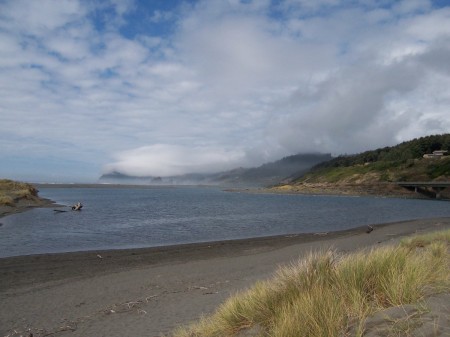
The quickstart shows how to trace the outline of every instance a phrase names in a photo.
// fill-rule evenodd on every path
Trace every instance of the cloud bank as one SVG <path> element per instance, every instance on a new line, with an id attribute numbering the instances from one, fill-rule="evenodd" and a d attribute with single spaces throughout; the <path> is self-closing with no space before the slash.
<path id="1" fill-rule="evenodd" d="M 129 174 L 163 176 L 193 172 L 213 172 L 240 166 L 256 165 L 300 152 L 353 153 L 430 134 L 449 132 L 450 74 L 450 6 L 423 0 L 388 2 L 372 0 L 348 1 L 323 0 L 247 1 L 205 1 L 185 2 L 155 7 L 143 1 L 109 1 L 99 2 L 42 0 L 38 1 L 2 1 L 0 5 L 0 137 L 1 176 L 13 176 L 18 172 L 27 179 L 50 179 L 54 175 L 63 180 L 77 175 L 82 179 L 94 179 L 103 172 L 116 171 Z"/>

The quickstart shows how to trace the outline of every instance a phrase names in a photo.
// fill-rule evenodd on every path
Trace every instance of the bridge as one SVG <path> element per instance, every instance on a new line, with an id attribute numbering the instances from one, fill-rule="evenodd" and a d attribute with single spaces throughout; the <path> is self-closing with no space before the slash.
<path id="1" fill-rule="evenodd" d="M 437 199 L 441 199 L 441 193 L 445 188 L 450 187 L 450 182 L 438 182 L 433 181 L 429 182 L 397 182 L 398 185 L 410 190 L 414 190 L 416 193 L 420 193 Z"/>

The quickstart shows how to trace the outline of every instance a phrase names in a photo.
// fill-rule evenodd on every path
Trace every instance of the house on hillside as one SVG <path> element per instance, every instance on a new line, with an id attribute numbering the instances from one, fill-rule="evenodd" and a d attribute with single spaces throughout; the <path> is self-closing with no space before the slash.
<path id="1" fill-rule="evenodd" d="M 447 156 L 448 151 L 446 150 L 436 150 L 431 154 L 425 154 L 424 153 L 423 158 L 432 159 L 440 159 L 446 156 Z"/>

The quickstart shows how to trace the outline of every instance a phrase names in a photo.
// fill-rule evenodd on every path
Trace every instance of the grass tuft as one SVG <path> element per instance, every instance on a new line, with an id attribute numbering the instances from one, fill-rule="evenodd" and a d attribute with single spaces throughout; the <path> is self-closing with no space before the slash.
<path id="1" fill-rule="evenodd" d="M 188 327 L 177 329 L 173 335 L 177 337 L 210 337 L 235 336 L 239 331 L 257 327 L 261 336 L 301 336 L 322 337 L 345 336 L 351 328 L 359 337 L 363 332 L 364 321 L 371 314 L 384 308 L 418 302 L 426 295 L 450 290 L 449 256 L 450 230 L 404 239 L 400 245 L 385 247 L 347 255 L 340 255 L 332 251 L 311 254 L 305 259 L 279 269 L 272 279 L 258 283 L 253 287 L 228 299 L 214 314 Z"/>
<path id="2" fill-rule="evenodd" d="M 15 206 L 14 199 L 12 197 L 4 195 L 0 195 L 0 205 L 8 206 L 13 207 Z"/>
<path id="3" fill-rule="evenodd" d="M 450 231 L 440 231 L 438 232 L 433 232 L 416 236 L 409 238 L 404 239 L 400 242 L 402 246 L 407 247 L 411 249 L 419 247 L 424 247 L 437 242 L 443 242 L 450 245 Z"/>
<path id="4" fill-rule="evenodd" d="M 18 182 L 6 179 L 0 179 L 0 206 L 9 206 L 14 207 L 17 201 L 22 200 L 20 199 L 32 200 L 36 198 L 38 194 L 38 190 L 30 184 L 26 183 Z"/>

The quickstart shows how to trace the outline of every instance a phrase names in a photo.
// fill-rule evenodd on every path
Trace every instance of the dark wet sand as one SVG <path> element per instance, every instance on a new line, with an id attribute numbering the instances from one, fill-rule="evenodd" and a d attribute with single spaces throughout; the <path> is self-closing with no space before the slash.
<path id="1" fill-rule="evenodd" d="M 375 226 L 375 230 L 368 235 L 365 227 L 339 232 L 282 236 L 155 248 L 82 252 L 25 256 L 0 259 L 0 336 L 45 336 L 159 336 L 163 333 L 168 333 L 175 327 L 189 322 L 211 312 L 231 294 L 250 286 L 258 280 L 269 278 L 279 266 L 300 258 L 312 250 L 335 248 L 342 253 L 395 242 L 400 238 L 411 234 L 450 228 L 450 218 L 409 221 Z"/>
<path id="2" fill-rule="evenodd" d="M 31 200 L 25 199 L 19 200 L 14 207 L 4 205 L 0 205 L 0 223 L 1 221 L 1 217 L 13 214 L 18 213 L 24 212 L 30 209 L 35 208 L 53 207 L 57 208 L 62 206 L 57 204 L 51 200 L 43 198 L 35 198 Z"/>

